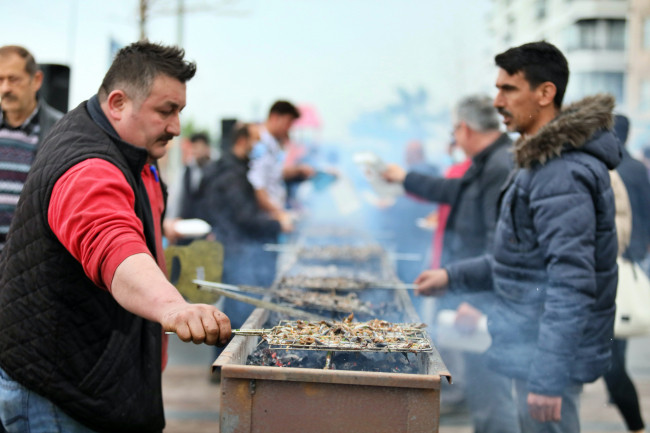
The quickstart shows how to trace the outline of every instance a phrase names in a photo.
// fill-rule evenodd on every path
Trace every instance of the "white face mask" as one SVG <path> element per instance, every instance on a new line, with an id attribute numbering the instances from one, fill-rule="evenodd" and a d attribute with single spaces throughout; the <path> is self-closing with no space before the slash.
<path id="1" fill-rule="evenodd" d="M 454 147 L 451 154 L 451 159 L 454 164 L 457 164 L 462 162 L 466 160 L 467 157 L 464 151 L 458 146 L 454 146 Z"/>

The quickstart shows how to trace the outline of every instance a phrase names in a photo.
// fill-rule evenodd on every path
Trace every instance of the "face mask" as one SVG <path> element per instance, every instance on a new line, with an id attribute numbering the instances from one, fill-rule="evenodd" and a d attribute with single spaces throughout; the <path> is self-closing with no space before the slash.
<path id="1" fill-rule="evenodd" d="M 455 146 L 452 151 L 451 155 L 451 159 L 454 164 L 460 163 L 466 160 L 467 157 L 465 153 L 460 147 L 456 146 Z"/>

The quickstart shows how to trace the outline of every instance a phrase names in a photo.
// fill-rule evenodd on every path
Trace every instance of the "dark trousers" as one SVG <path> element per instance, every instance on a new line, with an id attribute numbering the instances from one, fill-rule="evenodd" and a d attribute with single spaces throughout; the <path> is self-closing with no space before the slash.
<path id="1" fill-rule="evenodd" d="M 628 430 L 633 431 L 644 429 L 644 423 L 641 416 L 637 392 L 633 383 L 626 371 L 626 356 L 627 340 L 615 339 L 612 345 L 612 362 L 610 370 L 604 375 L 604 379 L 611 398 L 614 403 L 623 417 Z"/>

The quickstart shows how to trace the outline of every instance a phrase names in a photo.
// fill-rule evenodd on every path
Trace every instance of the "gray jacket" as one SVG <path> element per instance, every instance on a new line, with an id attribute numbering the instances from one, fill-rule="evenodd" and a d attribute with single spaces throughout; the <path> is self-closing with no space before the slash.
<path id="1" fill-rule="evenodd" d="M 57 121 L 62 118 L 64 114 L 47 104 L 43 98 L 40 98 L 38 103 L 39 105 L 38 117 L 38 121 L 40 126 L 39 145 L 43 140 L 47 134 Z"/>

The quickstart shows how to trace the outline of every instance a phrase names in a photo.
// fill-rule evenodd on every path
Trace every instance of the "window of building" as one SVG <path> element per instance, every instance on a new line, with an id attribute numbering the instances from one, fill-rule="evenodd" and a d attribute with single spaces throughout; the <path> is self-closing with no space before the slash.
<path id="1" fill-rule="evenodd" d="M 578 32 L 577 35 L 577 48 L 582 49 L 594 49 L 598 48 L 598 22 L 594 18 L 589 20 L 582 20 L 577 23 Z"/>
<path id="2" fill-rule="evenodd" d="M 643 27 L 643 45 L 644 49 L 649 50 L 650 50 L 650 17 L 646 17 L 644 20 Z"/>
<path id="3" fill-rule="evenodd" d="M 640 95 L 639 104 L 639 110 L 643 112 L 650 112 L 650 80 L 645 79 L 641 83 Z"/>
<path id="4" fill-rule="evenodd" d="M 625 50 L 626 21 L 622 19 L 609 19 L 604 21 L 605 27 L 605 45 L 607 49 L 614 50 Z"/>
<path id="5" fill-rule="evenodd" d="M 581 99 L 583 97 L 600 93 L 609 93 L 615 97 L 617 104 L 624 104 L 624 73 L 620 72 L 577 72 L 571 74 L 566 94 L 566 102 L 570 102 Z"/>
<path id="6" fill-rule="evenodd" d="M 567 42 L 567 50 L 625 50 L 626 36 L 626 21 L 623 19 L 585 19 L 577 22 L 566 29 L 565 39 Z"/>

